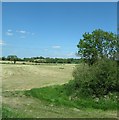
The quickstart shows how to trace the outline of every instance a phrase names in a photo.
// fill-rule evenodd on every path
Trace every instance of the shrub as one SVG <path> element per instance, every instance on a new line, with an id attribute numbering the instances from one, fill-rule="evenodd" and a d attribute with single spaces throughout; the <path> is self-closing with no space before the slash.
<path id="1" fill-rule="evenodd" d="M 98 97 L 106 95 L 111 92 L 115 92 L 119 91 L 118 87 L 117 76 L 117 66 L 116 62 L 111 60 L 104 59 L 97 62 L 97 63 L 89 67 L 88 65 L 84 65 L 83 67 L 77 66 L 73 73 L 74 80 L 72 84 L 73 88 L 74 91 L 78 91 L 77 93 L 81 95 L 82 94 L 84 96 L 89 96 L 96 95 L 94 96 Z M 71 86 L 70 84 L 67 86 Z"/>

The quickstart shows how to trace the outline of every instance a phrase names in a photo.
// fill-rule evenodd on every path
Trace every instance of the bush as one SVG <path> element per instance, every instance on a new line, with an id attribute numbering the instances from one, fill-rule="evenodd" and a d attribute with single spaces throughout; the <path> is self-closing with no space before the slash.
<path id="1" fill-rule="evenodd" d="M 73 88 L 74 91 L 78 91 L 77 94 L 77 95 L 79 94 L 85 96 L 91 96 L 93 95 L 97 97 L 103 96 L 109 94 L 111 92 L 118 92 L 119 90 L 117 80 L 117 64 L 116 62 L 111 60 L 104 59 L 97 62 L 97 63 L 89 67 L 88 65 L 84 65 L 83 67 L 77 66 L 73 73 L 74 80 L 72 84 Z M 67 86 L 71 86 L 70 84 Z"/>

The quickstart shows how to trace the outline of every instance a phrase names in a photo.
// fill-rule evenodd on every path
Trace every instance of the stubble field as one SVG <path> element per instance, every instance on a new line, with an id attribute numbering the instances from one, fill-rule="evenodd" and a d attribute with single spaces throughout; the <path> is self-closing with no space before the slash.
<path id="1" fill-rule="evenodd" d="M 63 84 L 67 82 L 72 79 L 72 72 L 75 66 L 74 64 L 70 65 L 71 64 L 63 65 L 50 64 L 34 65 L 25 65 L 3 64 L 2 67 L 2 81 L 3 91 L 10 90 L 24 90 L 26 89 L 37 88 L 51 85 L 62 84 Z"/>

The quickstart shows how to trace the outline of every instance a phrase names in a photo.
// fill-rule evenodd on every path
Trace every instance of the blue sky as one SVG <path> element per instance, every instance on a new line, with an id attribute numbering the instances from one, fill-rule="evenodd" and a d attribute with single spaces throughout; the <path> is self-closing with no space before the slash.
<path id="1" fill-rule="evenodd" d="M 19 57 L 31 57 L 35 56 L 54 57 L 61 57 L 65 58 L 72 57 L 76 57 L 75 54 L 76 53 L 78 49 L 76 47 L 84 32 L 91 32 L 95 29 L 99 28 L 110 32 L 110 31 L 116 33 L 117 31 L 117 3 L 110 2 L 83 2 L 79 2 L 75 3 L 71 2 L 59 2 L 61 3 L 55 2 L 43 2 L 19 2 L 15 3 L 11 2 L 11 3 L 6 2 L 5 4 L 3 1 L 2 6 L 2 42 L 0 45 L 2 45 L 2 52 L 3 56 L 8 56 L 6 55 L 14 54 L 18 56 Z"/>

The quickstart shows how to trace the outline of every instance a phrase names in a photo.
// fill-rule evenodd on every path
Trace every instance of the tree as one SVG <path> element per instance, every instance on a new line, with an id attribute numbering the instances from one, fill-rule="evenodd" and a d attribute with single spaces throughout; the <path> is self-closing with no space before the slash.
<path id="1" fill-rule="evenodd" d="M 6 59 L 3 55 L 2 60 L 6 60 Z"/>
<path id="2" fill-rule="evenodd" d="M 84 33 L 83 35 L 83 39 L 80 39 L 78 46 L 77 44 L 78 50 L 78 54 L 84 61 L 90 65 L 94 64 L 98 59 L 102 58 L 115 59 L 115 57 L 114 57 L 117 52 L 118 45 L 117 44 L 117 35 L 113 34 L 115 33 L 110 32 L 106 32 L 100 29 L 96 29 L 98 30 L 95 30 L 91 33 Z"/>
<path id="3" fill-rule="evenodd" d="M 9 55 L 7 58 L 7 60 L 13 61 L 14 63 L 15 64 L 18 58 L 16 55 Z"/>

